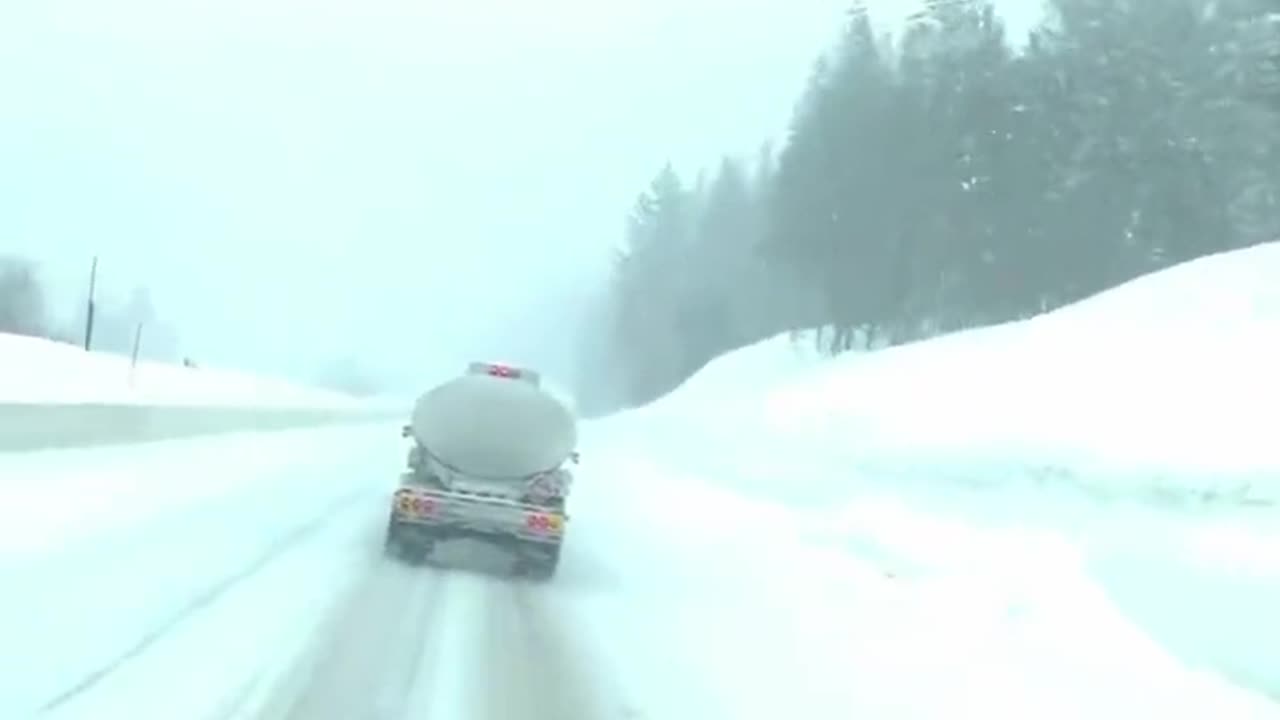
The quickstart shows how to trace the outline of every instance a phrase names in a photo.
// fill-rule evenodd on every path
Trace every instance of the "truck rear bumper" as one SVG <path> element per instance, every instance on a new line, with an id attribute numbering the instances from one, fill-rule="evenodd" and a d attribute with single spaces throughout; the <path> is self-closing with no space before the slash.
<path id="1" fill-rule="evenodd" d="M 388 524 L 384 552 L 390 557 L 413 564 L 437 564 L 433 557 L 439 542 L 460 539 L 474 539 L 510 554 L 513 561 L 510 575 L 535 579 L 548 579 L 554 575 L 560 559 L 562 535 L 550 537 L 537 537 L 509 531 L 477 528 L 454 524 L 406 521 L 393 515 Z"/>
<path id="2" fill-rule="evenodd" d="M 499 544 L 521 545 L 532 544 L 552 547 L 560 545 L 563 540 L 563 534 L 549 535 L 524 532 L 522 527 L 486 527 L 479 525 L 455 522 L 430 522 L 393 515 L 388 532 L 410 541 L 429 543 L 459 539 L 470 539 Z"/>
<path id="3" fill-rule="evenodd" d="M 408 536 L 428 540 L 445 540 L 467 537 L 495 541 L 552 546 L 560 544 L 567 521 L 566 515 L 558 508 L 543 507 L 491 496 L 480 496 L 423 488 L 400 488 L 394 495 L 391 510 L 392 528 Z"/>

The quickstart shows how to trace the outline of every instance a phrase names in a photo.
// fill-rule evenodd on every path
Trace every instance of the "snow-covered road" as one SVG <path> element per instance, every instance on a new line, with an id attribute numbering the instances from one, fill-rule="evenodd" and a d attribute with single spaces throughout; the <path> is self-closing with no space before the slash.
<path id="1" fill-rule="evenodd" d="M 0 716 L 67 719 L 344 718 L 402 717 L 555 718 L 618 717 L 620 693 L 609 689 L 611 648 L 583 647 L 582 601 L 590 602 L 603 575 L 589 522 L 566 553 L 566 572 L 551 586 L 512 584 L 493 574 L 505 564 L 484 548 L 464 544 L 443 548 L 444 569 L 408 568 L 381 557 L 386 501 L 405 452 L 396 426 L 314 430 L 167 442 L 121 448 L 11 455 L 0 458 L 0 476 L 7 480 L 0 546 Z M 619 614 L 620 626 L 635 621 Z"/>
<path id="2" fill-rule="evenodd" d="M 614 705 L 618 698 L 602 695 L 602 680 L 609 676 L 608 667 L 578 645 L 581 639 L 570 611 L 544 588 L 504 582 L 498 578 L 466 573 L 444 574 L 409 568 L 375 559 L 356 590 L 348 596 L 288 681 L 279 686 L 269 705 L 257 717 L 296 720 L 349 720 L 357 718 L 444 718 L 566 720 L 626 717 L 625 708 Z"/>
<path id="3" fill-rule="evenodd" d="M 561 574 L 546 585 L 509 582 L 493 574 L 504 558 L 465 543 L 445 549 L 445 569 L 404 567 L 381 558 L 385 502 L 405 449 L 394 426 L 282 432 L 0 458 L 6 493 L 0 536 L 0 716 L 77 720 L 477 719 L 682 718 L 749 720 L 790 716 L 816 718 L 1163 717 L 1276 718 L 1277 706 L 1179 662 L 1113 606 L 1076 537 L 1042 517 L 1004 526 L 938 494 L 933 501 L 853 488 L 844 513 L 746 496 L 725 483 L 690 473 L 688 457 L 659 457 L 634 440 L 637 425 L 613 421 L 589 424 Z M 973 507 L 998 507 L 993 494 Z"/>
<path id="4" fill-rule="evenodd" d="M 627 694 L 611 682 L 626 675 L 616 660 L 641 661 L 640 646 L 668 643 L 645 627 L 631 602 L 646 595 L 617 582 L 624 567 L 610 567 L 613 543 L 609 517 L 575 524 L 575 539 L 565 552 L 565 570 L 552 585 L 513 584 L 494 574 L 506 565 L 500 555 L 465 542 L 442 549 L 443 569 L 409 568 L 381 556 L 387 498 L 405 451 L 396 426 L 376 426 L 354 430 L 315 430 L 178 441 L 119 448 L 0 457 L 0 476 L 11 480 L 2 517 L 0 630 L 0 716 L 66 720 L 223 718 L 561 718 L 628 717 Z M 594 641 L 626 639 L 620 648 Z"/>
<path id="5" fill-rule="evenodd" d="M 311 430 L 187 440 L 117 448 L 0 456 L 5 501 L 0 513 L 0 633 L 0 715 L 13 718 L 40 712 L 52 717 L 195 717 L 194 708 L 217 707 L 231 689 L 251 682 L 313 631 L 314 617 L 343 581 L 361 568 L 372 516 L 385 503 L 379 485 L 396 467 L 397 443 L 387 440 L 388 427 L 353 430 Z"/>

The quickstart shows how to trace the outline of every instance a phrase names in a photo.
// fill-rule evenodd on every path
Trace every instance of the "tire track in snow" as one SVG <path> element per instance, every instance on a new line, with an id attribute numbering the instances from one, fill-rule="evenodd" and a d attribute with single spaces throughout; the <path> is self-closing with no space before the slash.
<path id="1" fill-rule="evenodd" d="M 488 588 L 488 602 L 478 632 L 479 651 L 470 667 L 472 686 L 470 695 L 474 700 L 477 720 L 606 720 L 626 720 L 640 716 L 619 697 L 608 697 L 603 671 L 575 640 L 571 619 L 546 604 L 542 589 L 536 586 L 506 584 Z"/>
<path id="2" fill-rule="evenodd" d="M 433 628 L 430 622 L 439 618 L 437 610 L 446 578 L 377 558 L 364 579 L 321 629 L 322 634 L 275 692 L 260 717 L 294 720 L 394 718 L 405 715 L 408 698 L 421 669 L 424 653 Z"/>
<path id="3" fill-rule="evenodd" d="M 598 681 L 589 662 L 570 641 L 573 626 L 563 624 L 554 609 L 534 600 L 543 588 L 484 575 L 403 565 L 379 558 L 368 575 L 322 630 L 323 635 L 284 680 L 258 718 L 264 720 L 456 720 L 463 717 L 479 720 L 594 720 L 606 718 L 622 720 L 635 716 L 620 706 L 610 712 L 601 712 Z"/>
<path id="4" fill-rule="evenodd" d="M 343 496 L 327 506 L 322 511 L 285 534 L 254 560 L 237 571 L 220 579 L 197 594 L 123 651 L 43 703 L 40 708 L 41 713 L 50 712 L 91 689 L 125 664 L 138 657 L 173 630 L 198 613 L 212 605 L 229 591 L 260 572 L 281 556 L 317 533 L 337 514 L 367 495 L 367 490 L 361 490 Z"/>

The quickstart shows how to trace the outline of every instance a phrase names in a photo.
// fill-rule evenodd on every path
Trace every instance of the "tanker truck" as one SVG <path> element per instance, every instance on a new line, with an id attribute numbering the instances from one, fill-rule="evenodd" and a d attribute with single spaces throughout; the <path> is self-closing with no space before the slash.
<path id="1" fill-rule="evenodd" d="M 547 580 L 556 572 L 568 517 L 564 508 L 573 478 L 567 465 L 578 463 L 576 418 L 567 404 L 542 388 L 538 372 L 505 364 L 472 362 L 464 374 L 432 388 L 417 399 L 408 425 L 404 426 L 401 435 L 411 441 L 406 468 L 395 491 L 385 541 L 387 555 L 414 564 L 427 562 L 439 542 L 461 538 L 480 539 L 509 551 L 514 575 Z"/>

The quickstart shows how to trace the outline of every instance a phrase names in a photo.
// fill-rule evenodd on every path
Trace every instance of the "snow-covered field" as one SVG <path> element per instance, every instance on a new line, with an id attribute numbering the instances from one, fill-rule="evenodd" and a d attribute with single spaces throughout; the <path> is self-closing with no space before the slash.
<path id="1" fill-rule="evenodd" d="M 587 425 L 562 573 L 545 588 L 460 572 L 398 568 L 378 556 L 384 499 L 403 454 L 394 426 L 240 436 L 0 458 L 0 717 L 94 718 L 430 717 L 534 720 L 621 717 L 733 719 L 814 718 L 1280 718 L 1280 627 L 1271 620 L 1280 598 L 1280 445 L 1266 442 L 1279 393 L 1267 370 L 1278 364 L 1280 247 L 1265 246 L 1172 269 L 1037 320 L 960 334 L 900 349 L 824 362 L 777 339 L 720 359 L 673 395 L 647 408 Z"/>
<path id="2" fill-rule="evenodd" d="M 282 405 L 301 407 L 350 405 L 358 401 L 346 395 L 226 370 L 186 367 L 141 360 L 134 369 L 128 356 L 97 352 L 88 353 L 76 346 L 48 340 L 0 333 L 0 399 L 6 402 L 24 403 L 92 402 L 113 403 L 269 406 Z"/>

